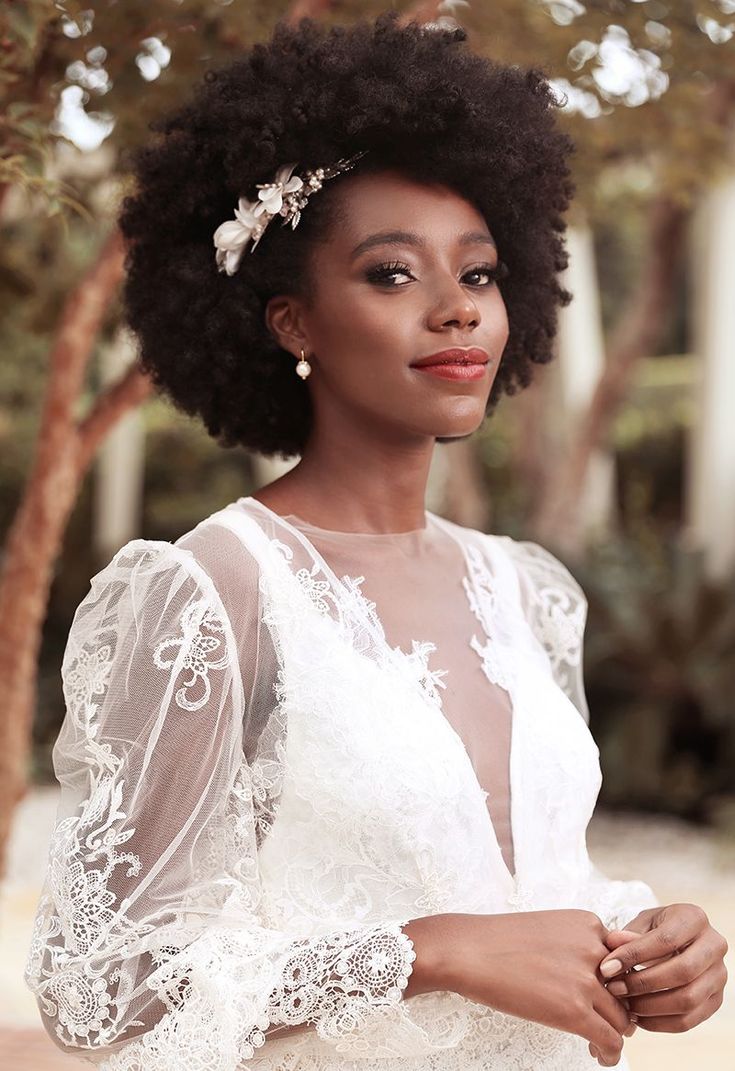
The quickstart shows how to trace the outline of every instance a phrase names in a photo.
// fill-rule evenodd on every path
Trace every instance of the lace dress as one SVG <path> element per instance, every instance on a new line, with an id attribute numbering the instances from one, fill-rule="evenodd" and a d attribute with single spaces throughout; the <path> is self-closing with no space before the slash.
<path id="1" fill-rule="evenodd" d="M 584 836 L 600 787 L 599 753 L 589 733 L 581 667 L 586 600 L 564 564 L 536 543 L 475 532 L 427 512 L 424 528 L 389 534 L 331 532 L 245 497 L 214 514 L 175 542 L 132 540 L 95 577 L 73 620 L 61 670 L 68 709 L 52 757 L 62 793 L 24 979 L 36 995 L 44 1027 L 58 1046 L 109 1071 L 487 1071 L 598 1068 L 582 1038 L 497 1012 L 450 992 L 403 996 L 416 954 L 402 927 L 415 917 L 448 911 L 487 913 L 569 907 L 593 909 L 609 927 L 620 926 L 657 899 L 644 882 L 610 880 L 590 863 Z"/>

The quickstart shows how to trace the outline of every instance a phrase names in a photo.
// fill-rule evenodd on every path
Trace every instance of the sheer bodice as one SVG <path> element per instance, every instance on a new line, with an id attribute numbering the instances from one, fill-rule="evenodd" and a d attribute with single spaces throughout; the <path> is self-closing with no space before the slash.
<path id="1" fill-rule="evenodd" d="M 508 691 L 487 677 L 471 641 L 479 627 L 463 588 L 467 580 L 465 556 L 457 542 L 427 514 L 426 527 L 408 532 L 374 534 L 330 531 L 288 513 L 284 518 L 304 533 L 339 575 L 363 576 L 362 591 L 374 603 L 389 643 L 410 651 L 414 640 L 433 644 L 427 663 L 436 680 L 443 712 L 465 745 L 481 787 L 487 794 L 487 805 L 505 863 L 512 874 L 514 869 L 510 809 L 509 765 L 511 730 L 511 709 Z"/>

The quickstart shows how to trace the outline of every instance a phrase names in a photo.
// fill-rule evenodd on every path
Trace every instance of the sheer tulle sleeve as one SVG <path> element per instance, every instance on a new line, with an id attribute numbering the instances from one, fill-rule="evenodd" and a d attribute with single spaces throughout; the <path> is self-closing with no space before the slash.
<path id="1" fill-rule="evenodd" d="M 582 587 L 566 566 L 549 551 L 536 542 L 510 539 L 506 537 L 503 544 L 513 557 L 519 579 L 521 600 L 526 618 L 534 634 L 543 647 L 549 659 L 554 679 L 567 694 L 585 720 L 589 723 L 589 711 L 585 692 L 583 674 L 583 640 L 588 608 L 588 603 Z"/>
<path id="2" fill-rule="evenodd" d="M 245 696 L 239 654 L 243 648 L 210 575 L 188 549 L 165 542 L 136 540 L 126 545 L 96 577 L 74 616 L 61 669 L 67 712 L 52 754 L 61 794 L 24 980 L 35 994 L 45 1029 L 58 1047 L 111 1071 L 178 1071 L 185 1066 L 204 1071 L 233 1071 L 272 1036 L 313 1026 L 327 1044 L 371 1029 L 371 1015 L 400 1002 L 412 968 L 413 948 L 398 919 L 375 926 L 298 936 L 272 927 L 263 914 L 257 849 L 263 832 L 263 764 L 255 778 L 243 742 L 243 716 L 258 683 L 246 674 L 249 695 Z"/>
<path id="3" fill-rule="evenodd" d="M 548 550 L 536 542 L 506 539 L 505 543 L 512 556 L 517 570 L 524 613 L 533 633 L 546 652 L 554 679 L 565 692 L 589 724 L 589 710 L 585 692 L 583 666 L 583 646 L 588 607 L 588 601 L 582 588 L 567 566 Z M 590 861 L 589 884 L 589 908 L 597 914 L 609 929 L 621 929 L 643 909 L 659 905 L 659 901 L 651 887 L 643 881 L 611 879 Z"/>

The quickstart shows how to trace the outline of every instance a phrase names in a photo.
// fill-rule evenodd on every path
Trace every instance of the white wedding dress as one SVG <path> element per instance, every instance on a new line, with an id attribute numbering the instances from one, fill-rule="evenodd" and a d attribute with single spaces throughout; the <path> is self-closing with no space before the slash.
<path id="1" fill-rule="evenodd" d="M 25 973 L 47 1031 L 58 1047 L 111 1071 L 566 1071 L 599 1068 L 583 1038 L 489 1009 L 450 991 L 404 997 L 416 953 L 402 926 L 416 917 L 445 912 L 491 913 L 562 908 L 591 909 L 612 929 L 658 901 L 644 882 L 608 880 L 589 860 L 584 836 L 601 784 L 598 750 L 589 732 L 582 676 L 582 645 L 587 603 L 566 566 L 536 543 L 480 533 L 426 512 L 426 526 L 406 533 L 333 533 L 244 497 L 212 515 L 175 543 L 134 539 L 97 575 L 74 617 L 62 666 L 67 712 L 52 755 L 62 793 Z"/>

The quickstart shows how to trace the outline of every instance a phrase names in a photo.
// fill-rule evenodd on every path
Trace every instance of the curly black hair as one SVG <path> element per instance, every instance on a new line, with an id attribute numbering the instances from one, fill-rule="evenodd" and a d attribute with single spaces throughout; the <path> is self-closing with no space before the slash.
<path id="1" fill-rule="evenodd" d="M 571 137 L 557 128 L 554 111 L 560 104 L 544 70 L 497 63 L 462 46 L 468 34 L 461 28 L 428 28 L 415 21 L 401 25 L 394 10 L 375 18 L 330 27 L 306 17 L 295 26 L 281 19 L 268 42 L 254 44 L 241 59 L 207 72 L 184 106 L 149 124 L 162 137 L 134 150 L 132 166 L 137 190 L 122 202 L 118 223 L 127 242 L 122 312 L 140 343 L 139 363 L 180 410 L 201 417 L 208 431 L 223 447 L 238 445 L 285 459 L 302 452 L 313 420 L 308 390 L 294 371 L 293 357 L 280 347 L 265 325 L 264 310 L 269 297 L 283 292 L 310 297 L 309 252 L 335 225 L 333 189 L 341 178 L 330 179 L 310 201 L 295 230 L 275 220 L 252 253 L 246 252 L 233 276 L 217 270 L 212 236 L 219 223 L 231 218 L 239 196 L 254 198 L 256 183 L 270 181 L 281 164 L 297 159 L 300 172 L 369 149 L 350 174 L 383 168 L 397 169 L 415 180 L 443 183 L 474 204 L 485 218 L 510 274 L 499 283 L 509 319 L 509 336 L 487 404 L 488 415 L 504 392 L 511 395 L 530 384 L 534 365 L 552 360 L 558 306 L 569 304 L 573 295 L 561 287 L 556 275 L 567 266 L 563 215 L 574 192 L 566 157 L 575 150 Z"/>

